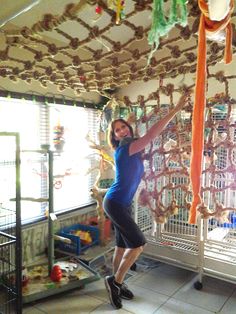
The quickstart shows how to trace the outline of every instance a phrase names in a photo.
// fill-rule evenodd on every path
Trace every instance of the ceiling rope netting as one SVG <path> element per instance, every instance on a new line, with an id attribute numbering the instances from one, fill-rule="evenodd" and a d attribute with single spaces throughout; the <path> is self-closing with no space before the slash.
<path id="1" fill-rule="evenodd" d="M 81 0 L 78 5 L 72 4 L 66 6 L 63 13 L 59 16 L 48 13 L 31 27 L 26 26 L 18 29 L 8 31 L 3 29 L 3 34 L 5 34 L 6 48 L 0 51 L 0 77 L 8 78 L 14 82 L 21 80 L 31 85 L 32 81 L 38 81 L 42 87 L 48 87 L 48 83 L 53 83 L 61 91 L 69 88 L 78 94 L 82 92 L 95 91 L 101 93 L 105 90 L 118 88 L 129 84 L 134 81 L 146 81 L 162 77 L 175 77 L 181 74 L 194 73 L 196 69 L 197 30 L 199 11 L 194 0 L 188 1 L 188 19 L 192 23 L 184 27 L 176 24 L 176 37 L 161 39 L 158 49 L 147 64 L 151 49 L 148 43 L 148 35 L 151 26 L 143 27 L 142 20 L 137 18 L 139 13 L 152 11 L 152 0 L 135 1 L 133 8 L 124 18 L 119 20 L 119 25 L 116 25 L 116 11 L 109 8 L 106 1 L 89 1 Z M 96 5 L 100 5 L 103 11 L 99 19 L 107 18 L 107 24 L 102 27 L 93 20 L 87 23 L 81 14 L 89 7 L 94 8 L 94 13 Z M 210 45 L 208 53 L 208 65 L 215 64 L 222 58 L 223 45 L 215 42 Z M 122 31 L 133 34 L 128 38 L 121 42 L 112 37 L 112 31 L 117 27 L 123 27 Z M 64 38 L 63 43 L 59 44 L 51 38 L 46 37 L 48 32 L 55 32 Z M 78 38 L 68 32 L 64 26 L 69 20 L 73 27 L 78 30 Z M 14 55 L 15 49 L 24 50 L 32 54 L 28 61 L 20 54 Z M 190 46 L 181 49 L 181 40 L 188 41 L 191 37 L 193 40 Z M 162 48 L 168 48 L 167 56 L 156 56 Z M 99 43 L 100 49 L 91 48 Z M 133 22 L 136 17 L 136 24 Z"/>

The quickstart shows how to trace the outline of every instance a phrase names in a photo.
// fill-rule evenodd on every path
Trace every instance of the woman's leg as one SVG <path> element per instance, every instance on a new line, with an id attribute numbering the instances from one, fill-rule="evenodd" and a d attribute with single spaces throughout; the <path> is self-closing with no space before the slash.
<path id="1" fill-rule="evenodd" d="M 115 251 L 113 257 L 113 263 L 114 275 L 110 276 L 106 276 L 104 280 L 105 284 L 111 303 L 114 308 L 118 309 L 122 307 L 121 298 L 128 299 L 132 299 L 134 294 L 123 285 L 123 281 L 127 272 L 142 252 L 145 244 L 146 240 L 143 234 L 136 223 L 134 221 L 131 214 L 131 209 L 123 206 L 106 198 L 105 198 L 103 203 L 105 211 L 113 223 L 115 231 L 116 244 Z"/>
<path id="2" fill-rule="evenodd" d="M 113 274 L 116 274 L 117 270 L 118 270 L 122 259 L 125 252 L 125 248 L 120 247 L 116 246 L 115 245 L 115 250 L 113 256 Z"/>
<path id="3" fill-rule="evenodd" d="M 141 246 L 137 248 L 132 248 L 125 249 L 125 251 L 121 260 L 119 266 L 117 270 L 114 274 L 115 274 L 115 281 L 120 284 L 122 284 L 124 280 L 126 274 L 130 268 L 134 263 L 142 252 L 144 247 L 145 246 Z"/>

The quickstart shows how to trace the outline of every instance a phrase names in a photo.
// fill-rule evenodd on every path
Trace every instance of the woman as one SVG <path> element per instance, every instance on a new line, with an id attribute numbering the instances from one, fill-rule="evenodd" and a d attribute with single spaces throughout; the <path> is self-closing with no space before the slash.
<path id="1" fill-rule="evenodd" d="M 182 95 L 176 107 L 169 112 L 163 119 L 155 123 L 148 131 L 145 135 L 137 139 L 134 139 L 133 129 L 125 120 L 121 119 L 114 120 L 110 125 L 109 129 L 108 138 L 110 146 L 115 150 L 114 156 L 116 169 L 114 182 L 106 194 L 103 202 L 104 210 L 111 220 L 114 226 L 116 244 L 113 259 L 113 275 L 105 277 L 105 285 L 109 295 L 110 301 L 114 308 L 118 309 L 122 307 L 121 298 L 128 299 L 132 299 L 134 295 L 123 282 L 127 272 L 137 259 L 143 250 L 146 240 L 143 234 L 133 219 L 131 213 L 131 202 L 141 180 L 143 173 L 143 164 L 141 158 L 141 153 L 147 145 L 159 135 L 175 115 L 184 106 L 185 101 L 189 94 Z"/>

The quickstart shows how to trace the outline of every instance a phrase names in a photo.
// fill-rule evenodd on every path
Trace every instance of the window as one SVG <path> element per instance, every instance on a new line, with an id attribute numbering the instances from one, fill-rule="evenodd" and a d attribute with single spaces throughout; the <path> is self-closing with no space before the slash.
<path id="1" fill-rule="evenodd" d="M 96 139 L 99 125 L 98 121 L 99 113 L 97 110 L 55 104 L 51 105 L 47 105 L 30 101 L 12 99 L 4 98 L 0 98 L 0 132 L 19 132 L 21 145 L 21 187 L 22 201 L 21 205 L 22 217 L 22 222 L 27 222 L 44 217 L 48 206 L 47 202 L 35 202 L 23 200 L 26 198 L 42 199 L 48 196 L 48 161 L 47 154 L 39 152 L 43 144 L 49 144 L 53 154 L 54 212 L 63 212 L 90 204 L 94 202 L 90 195 L 90 190 L 95 179 L 96 173 L 88 171 L 96 164 L 94 152 L 90 149 L 87 141 L 85 138 L 89 132 L 92 138 Z M 9 174 L 10 168 L 14 168 L 14 155 L 10 152 L 8 143 L 6 139 L 0 138 L 1 149 L 0 160 L 0 189 L 5 192 L 0 194 L 0 202 L 3 208 L 12 208 L 14 205 L 11 199 L 14 198 L 15 177 Z"/>
<path id="2" fill-rule="evenodd" d="M 55 148 L 59 145 L 58 151 L 55 151 L 54 156 L 54 205 L 55 211 L 59 211 L 63 208 L 64 209 L 76 208 L 80 203 L 80 206 L 89 204 L 93 201 L 90 196 L 90 190 L 95 178 L 95 173 L 88 174 L 89 169 L 91 169 L 95 161 L 95 155 L 88 145 L 86 137 L 89 133 L 92 138 L 96 138 L 98 121 L 98 114 L 96 111 L 78 107 L 56 105 L 52 105 L 50 108 L 50 119 L 51 133 L 50 140 L 51 146 Z M 61 153 L 60 143 L 63 148 Z"/>

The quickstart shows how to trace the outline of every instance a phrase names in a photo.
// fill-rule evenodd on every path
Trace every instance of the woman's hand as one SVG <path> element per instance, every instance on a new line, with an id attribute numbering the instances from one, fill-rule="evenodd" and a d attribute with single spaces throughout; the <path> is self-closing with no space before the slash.
<path id="1" fill-rule="evenodd" d="M 177 104 L 174 109 L 176 113 L 177 112 L 180 111 L 184 106 L 186 103 L 186 101 L 190 95 L 190 91 L 185 93 L 180 97 L 180 98 Z"/>
<path id="2" fill-rule="evenodd" d="M 190 94 L 190 91 L 186 91 L 180 98 L 176 106 L 164 117 L 160 120 L 155 123 L 154 124 L 147 132 L 146 134 L 130 144 L 129 149 L 129 155 L 132 155 L 143 150 L 148 144 L 158 136 L 159 136 L 164 129 L 177 113 L 177 112 L 183 108 L 186 103 L 186 101 Z"/>

